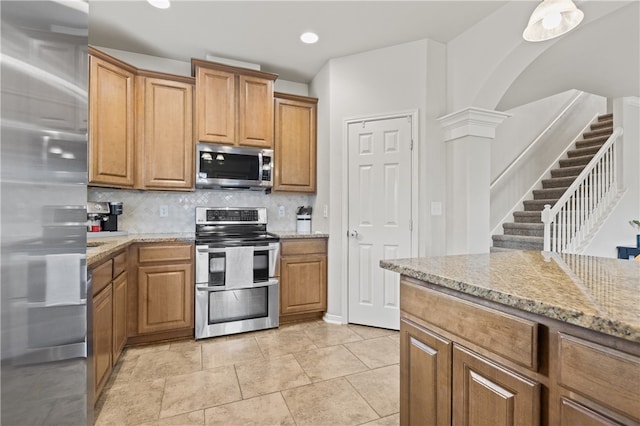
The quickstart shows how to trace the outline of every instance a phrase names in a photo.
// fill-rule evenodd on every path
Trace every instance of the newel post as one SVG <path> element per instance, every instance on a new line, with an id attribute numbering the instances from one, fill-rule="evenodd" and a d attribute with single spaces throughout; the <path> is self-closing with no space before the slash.
<path id="1" fill-rule="evenodd" d="M 541 214 L 541 218 L 544 225 L 544 237 L 543 250 L 546 252 L 551 251 L 551 234 L 550 236 L 551 228 L 551 204 L 545 204 L 544 209 Z"/>

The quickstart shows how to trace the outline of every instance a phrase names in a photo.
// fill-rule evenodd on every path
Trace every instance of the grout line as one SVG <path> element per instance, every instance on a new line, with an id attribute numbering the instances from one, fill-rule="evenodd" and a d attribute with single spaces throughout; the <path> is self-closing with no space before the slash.
<path id="1" fill-rule="evenodd" d="M 240 389 L 241 400 L 245 400 L 244 394 L 242 388 L 241 383 L 240 383 L 237 371 L 236 366 L 234 363 L 232 366 L 234 370 L 234 371 L 239 391 Z"/>
<path id="2" fill-rule="evenodd" d="M 283 391 L 277 391 L 279 392 L 282 399 L 295 425 L 297 425 L 297 422 L 282 392 Z"/>

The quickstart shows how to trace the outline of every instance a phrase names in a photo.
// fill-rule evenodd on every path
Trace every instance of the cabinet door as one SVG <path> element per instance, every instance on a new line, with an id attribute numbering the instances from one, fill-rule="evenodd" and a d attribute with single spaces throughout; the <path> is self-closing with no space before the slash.
<path id="1" fill-rule="evenodd" d="M 192 264 L 165 264 L 152 266 L 139 266 L 138 271 L 138 330 L 140 334 L 174 330 L 193 327 L 194 284 L 192 274 Z"/>
<path id="2" fill-rule="evenodd" d="M 134 181 L 134 78 L 133 73 L 99 58 L 90 57 L 90 133 L 89 148 L 90 152 L 89 169 L 89 185 L 120 187 L 133 187 Z"/>
<path id="3" fill-rule="evenodd" d="M 559 424 L 562 426 L 571 426 L 575 425 L 586 426 L 612 426 L 622 424 L 612 420 L 589 408 L 573 400 L 567 396 L 562 396 L 560 399 L 560 420 Z M 632 420 L 628 420 L 628 424 L 632 424 Z"/>
<path id="4" fill-rule="evenodd" d="M 300 256 L 281 257 L 281 271 L 280 290 L 281 294 L 280 315 L 288 314 L 313 312 L 326 310 L 326 265 L 327 259 L 325 255 L 304 255 Z"/>
<path id="5" fill-rule="evenodd" d="M 239 75 L 239 115 L 238 120 L 239 132 L 238 145 L 268 148 L 273 148 L 274 111 L 273 100 L 273 81 L 259 77 Z"/>
<path id="6" fill-rule="evenodd" d="M 94 358 L 93 362 L 94 374 L 94 402 L 99 395 L 102 389 L 109 378 L 112 368 L 113 309 L 112 288 L 110 284 L 93 299 L 93 350 Z"/>
<path id="7" fill-rule="evenodd" d="M 538 425 L 540 421 L 540 391 L 539 384 L 506 369 L 460 346 L 454 345 L 453 350 L 453 425 Z"/>
<path id="8" fill-rule="evenodd" d="M 127 273 L 122 273 L 119 277 L 114 280 L 113 285 L 113 350 L 112 363 L 115 365 L 127 341 L 127 294 L 128 290 L 127 277 Z"/>
<path id="9" fill-rule="evenodd" d="M 192 189 L 193 183 L 193 155 L 194 147 L 192 131 L 193 126 L 192 121 L 193 85 L 186 83 L 163 79 L 138 77 L 138 89 L 144 92 L 137 98 L 143 105 L 138 109 L 144 118 L 138 121 L 142 124 L 137 162 L 141 169 L 142 181 L 141 187 L 151 189 Z"/>
<path id="10" fill-rule="evenodd" d="M 451 357 L 452 343 L 436 334 L 405 320 L 401 318 L 400 327 L 400 355 L 401 359 L 400 384 L 401 393 L 400 408 L 400 425 L 451 425 Z"/>
<path id="11" fill-rule="evenodd" d="M 236 140 L 236 78 L 235 73 L 217 70 L 196 67 L 196 87 L 198 140 L 204 142 L 210 142 L 234 144 Z"/>
<path id="12" fill-rule="evenodd" d="M 317 115 L 315 102 L 306 102 L 288 99 L 276 98 L 275 103 L 275 162 L 274 191 L 285 191 L 314 193 L 316 189 L 316 125 Z"/>

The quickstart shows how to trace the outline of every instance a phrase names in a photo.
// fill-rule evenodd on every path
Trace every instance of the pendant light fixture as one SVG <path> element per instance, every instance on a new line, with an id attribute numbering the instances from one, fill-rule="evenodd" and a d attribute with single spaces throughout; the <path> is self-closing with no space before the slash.
<path id="1" fill-rule="evenodd" d="M 148 3 L 157 8 L 162 9 L 166 9 L 170 7 L 170 0 L 147 0 Z"/>
<path id="2" fill-rule="evenodd" d="M 526 28 L 523 33 L 523 38 L 528 41 L 535 42 L 548 40 L 562 35 L 574 29 L 584 19 L 584 13 L 576 7 L 572 0 L 544 0 L 536 8 L 533 12 Z"/>

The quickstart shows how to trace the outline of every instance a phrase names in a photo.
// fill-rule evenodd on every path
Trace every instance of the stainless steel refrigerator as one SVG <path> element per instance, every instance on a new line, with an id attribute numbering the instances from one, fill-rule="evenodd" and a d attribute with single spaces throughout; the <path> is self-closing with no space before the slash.
<path id="1" fill-rule="evenodd" d="M 7 425 L 93 424 L 90 318 L 90 291 L 86 276 L 87 123 L 87 81 L 88 2 L 84 1 L 1 1 L 0 5 L 1 23 L 1 44 L 0 235 L 1 413 L 0 424 Z"/>

